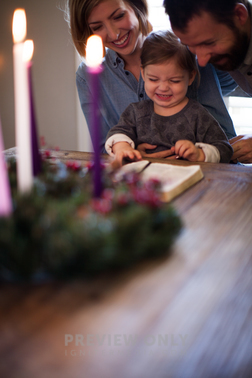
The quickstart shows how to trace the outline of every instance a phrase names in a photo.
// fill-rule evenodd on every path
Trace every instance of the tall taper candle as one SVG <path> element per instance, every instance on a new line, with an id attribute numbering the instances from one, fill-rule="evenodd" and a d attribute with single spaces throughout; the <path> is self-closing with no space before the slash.
<path id="1" fill-rule="evenodd" d="M 90 120 L 91 124 L 92 135 L 92 139 L 94 151 L 94 197 L 100 197 L 102 190 L 101 172 L 100 157 L 100 128 L 99 105 L 99 75 L 102 71 L 102 67 L 101 65 L 103 54 L 103 46 L 102 41 L 100 37 L 93 34 L 87 41 L 86 54 L 86 58 L 88 67 L 88 71 L 90 76 L 91 87 L 92 103 L 92 119 Z"/>
<path id="2" fill-rule="evenodd" d="M 41 170 L 41 158 L 39 150 L 38 138 L 37 133 L 37 128 L 35 114 L 33 95 L 32 78 L 32 61 L 31 61 L 33 54 L 34 48 L 34 44 L 32 40 L 26 40 L 24 43 L 24 53 L 27 70 L 28 78 L 29 95 L 30 117 L 31 144 L 32 154 L 32 160 L 33 176 L 37 176 Z"/>
<path id="3" fill-rule="evenodd" d="M 2 133 L 1 122 L 1 118 L 0 120 L 0 217 L 5 216 L 9 216 L 12 212 L 12 204 L 10 190 L 9 181 L 3 152 L 4 150 L 4 146 Z"/>
<path id="4" fill-rule="evenodd" d="M 26 192 L 31 189 L 33 182 L 32 170 L 31 151 L 30 122 L 29 107 L 28 84 L 27 69 L 24 61 L 23 60 L 23 51 L 24 45 L 23 41 L 26 35 L 26 15 L 24 9 L 18 9 L 14 12 L 13 21 L 13 36 L 14 44 L 13 48 L 14 72 L 14 85 L 15 107 L 15 128 L 17 152 L 17 173 L 18 187 L 21 192 Z"/>

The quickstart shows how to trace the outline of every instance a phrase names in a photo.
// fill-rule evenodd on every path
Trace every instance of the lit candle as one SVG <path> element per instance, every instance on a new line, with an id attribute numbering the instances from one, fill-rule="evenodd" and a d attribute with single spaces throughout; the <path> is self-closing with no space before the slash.
<path id="1" fill-rule="evenodd" d="M 30 113 L 30 125 L 31 139 L 32 161 L 33 176 L 37 176 L 41 170 L 41 158 L 39 150 L 36 121 L 35 117 L 35 113 L 33 97 L 32 78 L 32 62 L 31 60 L 33 55 L 34 49 L 34 44 L 32 40 L 26 40 L 24 43 L 24 60 L 26 63 L 28 78 L 29 99 Z"/>
<path id="2" fill-rule="evenodd" d="M 26 35 L 26 17 L 24 9 L 18 9 L 14 12 L 13 21 L 13 36 L 14 44 L 13 48 L 14 72 L 14 85 L 15 107 L 15 128 L 17 152 L 17 179 L 20 192 L 26 192 L 31 189 L 33 182 L 32 172 L 31 149 L 30 124 L 29 105 L 28 79 L 26 65 L 23 59 L 23 51 L 24 45 L 23 41 Z"/>
<path id="3" fill-rule="evenodd" d="M 93 35 L 87 40 L 86 54 L 86 58 L 88 69 L 90 76 L 91 85 L 92 105 L 92 119 L 90 120 L 91 124 L 92 139 L 94 151 L 94 197 L 100 197 L 102 190 L 101 174 L 100 155 L 100 137 L 99 96 L 99 75 L 102 70 L 101 64 L 103 56 L 103 47 L 102 40 L 99 36 Z"/>
<path id="4" fill-rule="evenodd" d="M 6 166 L 5 160 L 3 152 L 4 150 L 4 146 L 2 133 L 1 124 L 1 119 L 0 122 L 0 217 L 3 216 L 8 216 L 11 214 L 12 210 L 12 204 L 10 190 L 9 183 Z"/>

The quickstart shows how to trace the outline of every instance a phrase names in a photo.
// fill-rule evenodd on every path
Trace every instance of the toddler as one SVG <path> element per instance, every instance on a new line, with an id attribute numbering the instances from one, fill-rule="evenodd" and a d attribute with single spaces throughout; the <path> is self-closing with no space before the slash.
<path id="1" fill-rule="evenodd" d="M 187 90 L 194 80 L 199 80 L 199 75 L 195 57 L 186 46 L 181 44 L 178 38 L 170 31 L 160 31 L 149 35 L 144 42 L 141 55 L 141 74 L 144 81 L 146 93 L 149 99 L 129 105 L 122 114 L 117 125 L 111 128 L 107 136 L 105 147 L 107 152 L 114 157 L 121 166 L 123 158 L 134 160 L 141 160 L 142 156 L 136 148 L 140 143 L 148 143 L 156 146 L 155 150 L 148 151 L 155 152 L 167 150 L 167 158 L 182 158 L 190 161 L 222 163 L 229 163 L 233 153 L 232 148 L 225 134 L 218 123 L 201 104 L 186 97 Z"/>

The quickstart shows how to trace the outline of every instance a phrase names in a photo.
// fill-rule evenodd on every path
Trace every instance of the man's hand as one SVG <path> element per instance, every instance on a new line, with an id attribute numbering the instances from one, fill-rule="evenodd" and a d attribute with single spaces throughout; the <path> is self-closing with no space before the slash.
<path id="1" fill-rule="evenodd" d="M 146 150 L 154 149 L 158 146 L 145 143 L 143 143 L 138 145 L 137 149 L 140 153 L 142 157 L 157 158 L 161 159 L 171 157 L 169 156 L 173 155 L 175 159 L 177 157 L 174 155 L 174 151 L 171 150 L 171 149 L 153 153 L 146 153 Z"/>
<path id="2" fill-rule="evenodd" d="M 188 160 L 193 162 L 195 161 L 204 162 L 205 158 L 205 155 L 202 149 L 195 146 L 191 141 L 187 140 L 180 140 L 176 142 L 175 147 L 172 147 L 172 148 L 177 156 Z"/>
<path id="3" fill-rule="evenodd" d="M 229 140 L 230 143 L 233 148 L 234 153 L 232 157 L 232 160 L 236 162 L 238 161 L 245 164 L 252 163 L 252 137 L 251 133 L 246 135 L 240 135 L 233 138 Z"/>

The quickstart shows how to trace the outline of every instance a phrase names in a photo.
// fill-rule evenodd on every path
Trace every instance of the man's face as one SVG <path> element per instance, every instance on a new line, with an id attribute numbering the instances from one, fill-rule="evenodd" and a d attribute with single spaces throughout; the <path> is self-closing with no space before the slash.
<path id="1" fill-rule="evenodd" d="M 196 16 L 189 22 L 185 32 L 175 29 L 173 31 L 180 39 L 182 43 L 188 46 L 191 52 L 197 55 L 199 66 L 206 66 L 207 63 L 211 63 L 218 69 L 226 71 L 231 71 L 238 68 L 245 58 L 249 43 L 249 38 L 245 32 L 236 27 L 232 31 L 227 25 L 219 23 L 207 12 L 202 12 L 200 15 Z"/>

